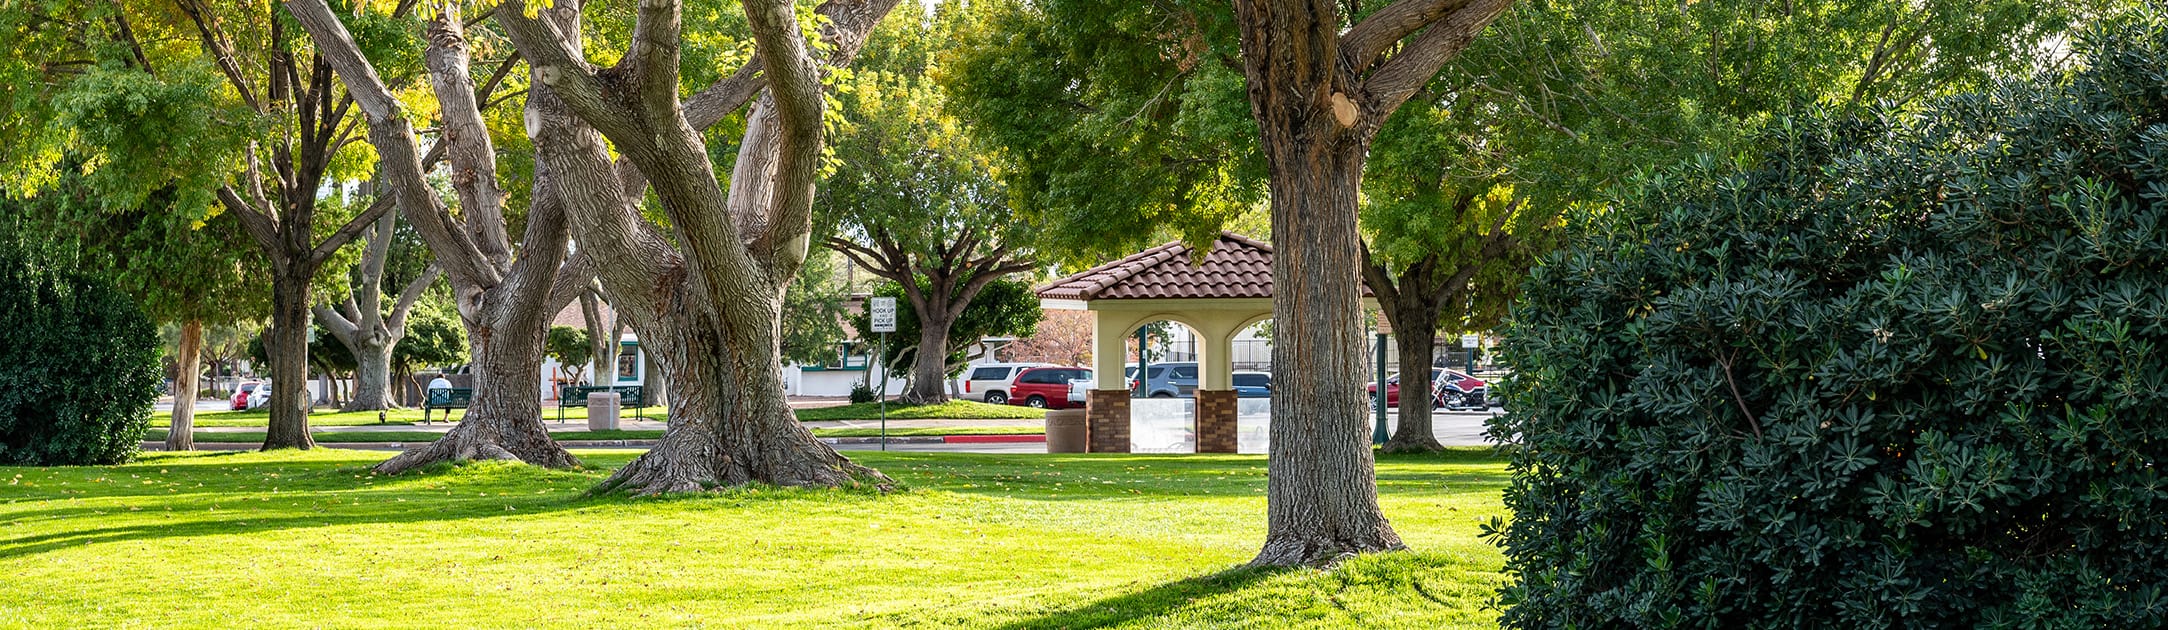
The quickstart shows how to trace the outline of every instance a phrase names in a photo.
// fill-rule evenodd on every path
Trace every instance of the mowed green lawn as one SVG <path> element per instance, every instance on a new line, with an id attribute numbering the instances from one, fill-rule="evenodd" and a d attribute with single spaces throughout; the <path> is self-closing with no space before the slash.
<path id="1" fill-rule="evenodd" d="M 1044 409 L 956 400 L 932 405 L 908 406 L 893 402 L 888 405 L 888 419 L 1039 419 L 1044 417 Z M 194 420 L 196 427 L 263 427 L 268 422 L 268 409 L 241 411 L 198 411 Z M 796 412 L 801 421 L 824 420 L 867 420 L 879 418 L 881 412 L 877 402 L 829 407 L 801 409 Z M 370 425 L 379 424 L 379 414 L 375 412 L 342 412 L 320 410 L 310 413 L 310 424 L 315 427 Z M 398 409 L 383 412 L 383 424 L 421 424 L 424 412 L 418 409 Z M 587 409 L 582 406 L 562 409 L 562 417 L 567 421 L 587 419 Z M 171 411 L 155 411 L 149 425 L 156 428 L 170 427 Z M 649 419 L 666 418 L 666 407 L 648 407 L 639 411 Z M 541 414 L 545 420 L 554 421 L 559 418 L 559 409 L 546 405 Z M 428 414 L 433 422 L 443 422 L 447 411 L 438 409 Z M 454 420 L 464 414 L 464 410 L 450 410 Z M 624 417 L 632 417 L 635 409 L 623 409 Z"/>
<path id="2" fill-rule="evenodd" d="M 132 466 L 0 470 L 0 627 L 959 627 L 1028 628 L 1120 627 L 1489 628 L 1495 615 L 1482 607 L 1499 582 L 1500 553 L 1478 539 L 1478 524 L 1501 514 L 1502 464 L 1477 450 L 1426 457 L 1385 457 L 1378 470 L 1384 509 L 1415 552 L 1360 558 L 1333 570 L 1239 571 L 1264 534 L 1264 460 L 1254 456 L 993 455 L 853 452 L 908 486 L 896 493 L 745 488 L 685 499 L 586 498 L 582 492 L 635 451 L 582 451 L 590 470 L 551 471 L 504 463 L 476 464 L 387 479 L 366 472 L 383 453 L 319 449 L 306 453 L 149 454 Z"/>

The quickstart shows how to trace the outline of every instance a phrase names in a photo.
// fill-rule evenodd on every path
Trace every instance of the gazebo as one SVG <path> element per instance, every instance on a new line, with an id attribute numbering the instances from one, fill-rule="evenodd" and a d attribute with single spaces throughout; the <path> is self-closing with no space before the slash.
<path id="1" fill-rule="evenodd" d="M 1139 326 L 1165 319 L 1186 325 L 1197 334 L 1199 374 L 1195 397 L 1196 452 L 1204 453 L 1236 452 L 1238 400 L 1232 385 L 1232 352 L 1234 336 L 1251 325 L 1273 316 L 1272 245 L 1224 231 L 1199 261 L 1190 247 L 1176 240 L 1051 282 L 1036 291 L 1045 308 L 1091 311 L 1094 323 L 1093 362 L 1095 384 L 1087 399 L 1088 447 L 1092 452 L 1129 452 L 1130 392 L 1125 374 L 1126 340 Z"/>

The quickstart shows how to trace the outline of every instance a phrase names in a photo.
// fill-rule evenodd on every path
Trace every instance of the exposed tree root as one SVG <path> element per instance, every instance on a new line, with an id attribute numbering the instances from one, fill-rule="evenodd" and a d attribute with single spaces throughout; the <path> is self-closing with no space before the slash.
<path id="1" fill-rule="evenodd" d="M 1437 453 L 1442 452 L 1446 449 L 1434 436 L 1427 433 L 1415 435 L 1410 431 L 1408 435 L 1396 434 L 1380 447 L 1383 453 Z"/>
<path id="2" fill-rule="evenodd" d="M 373 470 L 379 474 L 394 475 L 437 463 L 488 460 L 518 461 L 547 468 L 572 468 L 580 465 L 579 460 L 549 437 L 544 428 L 497 420 L 470 417 L 443 437 L 423 447 L 408 450 L 376 466 Z"/>
<path id="3" fill-rule="evenodd" d="M 855 463 L 808 435 L 783 437 L 758 447 L 729 449 L 707 429 L 688 422 L 668 432 L 657 445 L 592 489 L 591 494 L 626 493 L 643 496 L 700 492 L 758 482 L 789 487 L 846 488 L 871 486 L 884 491 L 894 488 L 893 480 L 873 469 Z"/>
<path id="4" fill-rule="evenodd" d="M 1248 564 L 1252 567 L 1281 567 L 1304 566 L 1320 568 L 1330 568 L 1346 560 L 1361 554 L 1406 550 L 1405 546 L 1388 530 L 1381 536 L 1371 536 L 1361 540 L 1350 540 L 1305 536 L 1279 535 L 1268 538 L 1258 556 Z"/>

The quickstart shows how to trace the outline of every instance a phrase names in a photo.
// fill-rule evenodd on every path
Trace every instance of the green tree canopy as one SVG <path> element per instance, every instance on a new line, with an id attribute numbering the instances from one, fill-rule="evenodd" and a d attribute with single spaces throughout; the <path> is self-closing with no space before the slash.
<path id="1" fill-rule="evenodd" d="M 1013 280 L 1000 280 L 991 283 L 970 303 L 953 326 L 943 372 L 952 376 L 965 362 L 964 350 L 986 337 L 1027 337 L 1033 334 L 1043 315 L 1036 295 L 1028 284 Z M 890 334 L 890 343 L 885 349 L 880 345 L 878 335 L 863 333 L 865 346 L 880 351 L 884 365 L 891 365 L 900 371 L 916 365 L 920 322 L 909 309 L 898 309 L 896 332 Z M 893 283 L 883 283 L 871 295 L 902 298 L 902 288 Z M 870 330 L 869 315 L 861 313 L 853 316 L 853 327 L 860 331 Z"/>

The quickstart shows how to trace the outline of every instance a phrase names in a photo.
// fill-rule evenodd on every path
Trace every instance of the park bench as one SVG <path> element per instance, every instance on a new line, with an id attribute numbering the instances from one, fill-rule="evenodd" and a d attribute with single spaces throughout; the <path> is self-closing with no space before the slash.
<path id="1" fill-rule="evenodd" d="M 586 407 L 588 403 L 588 394 L 614 392 L 619 393 L 621 406 L 633 407 L 636 411 L 636 417 L 644 418 L 644 409 L 645 403 L 644 386 L 638 385 L 603 386 L 585 386 L 572 385 L 563 387 L 560 393 L 558 409 L 558 421 L 563 422 L 563 410 L 568 407 Z"/>
<path id="2" fill-rule="evenodd" d="M 464 409 L 469 407 L 472 401 L 473 393 L 473 388 L 433 388 L 427 390 L 424 406 L 425 415 L 424 420 L 425 424 L 430 423 L 430 414 L 432 410 L 441 409 L 446 410 L 445 418 L 449 421 L 450 409 Z"/>

